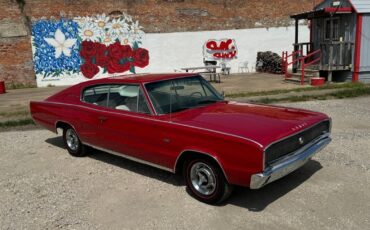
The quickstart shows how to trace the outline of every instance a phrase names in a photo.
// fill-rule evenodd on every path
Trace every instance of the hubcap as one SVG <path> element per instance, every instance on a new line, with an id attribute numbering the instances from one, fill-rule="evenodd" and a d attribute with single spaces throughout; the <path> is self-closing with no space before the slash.
<path id="1" fill-rule="evenodd" d="M 209 195 L 213 193 L 215 191 L 216 187 L 216 178 L 212 169 L 206 164 L 201 162 L 198 162 L 191 166 L 190 175 L 191 182 L 193 186 L 197 191 L 203 195 Z"/>
<path id="2" fill-rule="evenodd" d="M 71 150 L 75 151 L 77 150 L 79 146 L 79 142 L 78 137 L 74 130 L 72 129 L 68 129 L 66 132 L 66 141 L 68 146 Z"/>

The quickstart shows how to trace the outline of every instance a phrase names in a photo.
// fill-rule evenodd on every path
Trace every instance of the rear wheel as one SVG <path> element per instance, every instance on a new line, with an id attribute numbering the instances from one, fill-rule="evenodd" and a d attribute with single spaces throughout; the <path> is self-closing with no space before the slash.
<path id="1" fill-rule="evenodd" d="M 63 139 L 65 146 L 70 154 L 73 156 L 80 157 L 85 156 L 86 154 L 85 148 L 86 148 L 81 142 L 76 132 L 73 128 L 68 126 L 69 127 L 64 128 L 63 131 Z"/>
<path id="2" fill-rule="evenodd" d="M 184 166 L 184 176 L 186 183 L 188 189 L 192 196 L 200 201 L 211 204 L 215 204 L 220 203 L 226 199 L 230 196 L 232 190 L 232 186 L 228 184 L 228 183 L 222 171 L 219 166 L 212 161 L 208 159 L 204 158 L 198 158 L 185 161 Z"/>

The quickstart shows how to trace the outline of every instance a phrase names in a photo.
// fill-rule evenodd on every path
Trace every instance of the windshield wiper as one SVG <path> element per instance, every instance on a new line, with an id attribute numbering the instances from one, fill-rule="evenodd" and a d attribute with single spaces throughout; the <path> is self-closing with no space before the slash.
<path id="1" fill-rule="evenodd" d="M 207 100 L 198 101 L 197 104 L 199 105 L 213 103 L 220 101 L 222 100 L 210 99 L 205 99 Z"/>
<path id="2" fill-rule="evenodd" d="M 178 108 L 177 108 L 171 111 L 172 113 L 174 112 L 178 112 L 192 108 L 190 107 L 180 107 Z"/>

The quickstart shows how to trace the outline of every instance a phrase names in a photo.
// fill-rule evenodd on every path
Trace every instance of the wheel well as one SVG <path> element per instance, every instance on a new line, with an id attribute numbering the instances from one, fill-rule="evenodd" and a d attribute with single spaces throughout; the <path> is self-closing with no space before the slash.
<path id="1" fill-rule="evenodd" d="M 58 130 L 58 128 L 60 128 L 64 130 L 66 128 L 70 127 L 72 126 L 68 124 L 68 123 L 60 121 L 59 120 L 56 124 L 56 133 Z"/>
<path id="2" fill-rule="evenodd" d="M 194 151 L 185 151 L 184 153 L 183 151 L 180 157 L 177 161 L 175 171 L 176 174 L 182 173 L 184 164 L 186 160 L 198 158 L 205 159 L 209 160 L 219 167 L 224 174 L 224 175 L 226 179 L 226 176 L 221 166 L 217 160 L 211 156 L 205 153 L 202 153 Z"/>

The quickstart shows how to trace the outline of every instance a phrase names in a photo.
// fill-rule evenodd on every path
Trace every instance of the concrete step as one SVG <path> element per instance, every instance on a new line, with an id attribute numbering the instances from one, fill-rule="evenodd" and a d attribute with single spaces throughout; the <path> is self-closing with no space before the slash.
<path id="1" fill-rule="evenodd" d="M 309 75 L 311 75 L 315 77 L 319 77 L 320 75 L 320 71 L 318 69 L 314 69 L 309 68 L 305 69 L 305 75 L 311 76 Z M 302 69 L 298 69 L 297 73 L 295 73 L 301 75 L 302 71 Z"/>
<path id="2" fill-rule="evenodd" d="M 286 80 L 284 81 L 289 82 L 300 84 L 301 82 L 301 78 L 293 77 L 289 78 L 284 79 Z M 309 83 L 310 81 L 310 79 L 305 78 L 304 81 L 305 83 Z"/>
<path id="3" fill-rule="evenodd" d="M 317 74 L 305 73 L 305 78 L 308 78 L 319 77 L 315 75 Z M 294 77 L 301 78 L 302 74 L 300 73 L 291 73 L 291 76 Z"/>
<path id="4" fill-rule="evenodd" d="M 318 73 L 321 72 L 317 69 L 311 69 L 307 68 L 306 70 L 305 68 L 305 73 Z M 300 73 L 302 72 L 302 69 L 298 69 L 297 72 Z"/>

